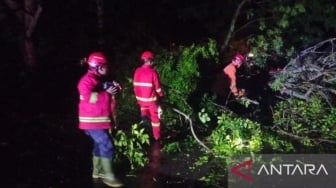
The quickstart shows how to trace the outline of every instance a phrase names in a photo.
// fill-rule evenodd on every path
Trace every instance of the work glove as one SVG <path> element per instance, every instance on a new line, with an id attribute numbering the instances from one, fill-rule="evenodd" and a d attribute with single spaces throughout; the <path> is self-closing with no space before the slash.
<path id="1" fill-rule="evenodd" d="M 238 92 L 238 96 L 241 97 L 245 95 L 245 89 L 240 89 Z"/>
<path id="2" fill-rule="evenodd" d="M 245 95 L 245 90 L 243 89 L 239 89 L 237 93 L 236 93 L 233 95 L 237 98 L 239 98 Z"/>

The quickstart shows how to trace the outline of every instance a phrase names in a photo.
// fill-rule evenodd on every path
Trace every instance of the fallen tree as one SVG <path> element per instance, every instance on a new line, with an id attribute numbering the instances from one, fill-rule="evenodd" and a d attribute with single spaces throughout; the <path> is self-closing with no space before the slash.
<path id="1" fill-rule="evenodd" d="M 316 94 L 321 96 L 327 101 L 330 106 L 332 106 L 336 92 L 335 86 L 336 82 L 336 38 L 332 38 L 321 42 L 302 51 L 294 58 L 279 72 L 273 75 L 273 81 L 269 84 L 273 89 L 281 91 L 281 93 L 294 97 L 306 100 L 309 100 L 311 96 Z"/>
<path id="2" fill-rule="evenodd" d="M 335 87 L 336 81 L 336 38 L 332 38 L 321 42 L 302 51 L 294 58 L 280 71 L 272 75 L 274 80 L 270 83 L 272 88 L 279 91 L 284 95 L 290 97 L 278 103 L 273 110 L 273 129 L 278 133 L 298 141 L 303 145 L 307 147 L 321 147 L 318 151 L 334 151 L 336 142 L 336 122 L 335 115 L 336 111 L 335 104 L 336 91 Z"/>

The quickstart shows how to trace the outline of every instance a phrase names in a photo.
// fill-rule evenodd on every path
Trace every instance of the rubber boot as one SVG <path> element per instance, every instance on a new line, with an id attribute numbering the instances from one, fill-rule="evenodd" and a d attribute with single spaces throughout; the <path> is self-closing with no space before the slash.
<path id="1" fill-rule="evenodd" d="M 100 157 L 94 156 L 92 158 L 93 169 L 92 172 L 92 178 L 98 179 L 96 178 L 102 178 L 104 177 L 104 173 L 103 173 L 101 164 Z"/>
<path id="2" fill-rule="evenodd" d="M 102 168 L 104 172 L 104 176 L 102 178 L 102 182 L 111 187 L 119 187 L 123 186 L 123 183 L 118 180 L 115 176 L 112 169 L 112 159 L 102 157 L 101 159 L 100 157 L 100 163 L 101 161 Z"/>

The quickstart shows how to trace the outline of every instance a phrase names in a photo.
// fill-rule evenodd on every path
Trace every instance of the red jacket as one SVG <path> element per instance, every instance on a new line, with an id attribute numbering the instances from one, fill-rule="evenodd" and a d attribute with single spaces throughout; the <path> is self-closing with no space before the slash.
<path id="1" fill-rule="evenodd" d="M 149 106 L 156 102 L 159 95 L 159 97 L 163 96 L 163 92 L 161 88 L 159 77 L 157 72 L 151 65 L 147 64 L 143 64 L 142 66 L 137 68 L 134 74 L 133 81 L 133 87 L 137 102 L 140 106 Z"/>
<path id="2" fill-rule="evenodd" d="M 111 95 L 102 89 L 102 83 L 99 76 L 98 76 L 93 72 L 89 70 L 80 80 L 78 84 L 78 90 L 80 95 L 79 108 L 79 129 L 108 129 L 111 125 L 111 121 L 110 117 L 111 113 Z"/>
<path id="3" fill-rule="evenodd" d="M 236 84 L 236 74 L 237 68 L 232 64 L 234 63 L 230 63 L 230 64 L 226 66 L 223 70 L 224 74 L 228 76 L 230 84 L 230 86 L 229 86 L 232 93 L 237 93 L 238 91 Z"/>

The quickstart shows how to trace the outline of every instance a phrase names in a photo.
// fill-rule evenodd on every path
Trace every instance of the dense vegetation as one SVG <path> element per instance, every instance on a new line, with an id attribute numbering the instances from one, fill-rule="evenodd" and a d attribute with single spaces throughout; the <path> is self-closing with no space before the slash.
<path id="1" fill-rule="evenodd" d="M 215 41 L 210 39 L 206 42 L 177 47 L 174 51 L 156 49 L 159 53 L 156 66 L 160 74 L 167 96 L 163 101 L 170 104 L 165 108 L 163 121 L 166 135 L 182 133 L 177 141 L 170 141 L 166 143 L 164 151 L 171 153 L 185 151 L 186 159 L 191 145 L 202 148 L 204 152 L 192 165 L 194 171 L 201 169 L 203 165 L 214 164 L 207 177 L 200 177 L 201 180 L 213 186 L 219 186 L 225 184 L 223 174 L 226 170 L 225 161 L 232 155 L 238 154 L 265 153 L 335 153 L 336 145 L 335 108 L 326 102 L 322 96 L 312 96 L 308 101 L 288 95 L 284 95 L 279 99 L 276 95 L 281 95 L 280 88 L 269 88 L 269 83 L 262 86 L 261 91 L 250 91 L 262 105 L 256 106 L 245 101 L 230 101 L 231 106 L 242 106 L 243 110 L 238 110 L 224 104 L 219 105 L 215 102 L 221 97 L 211 92 L 209 81 L 213 81 L 206 76 L 208 69 L 203 67 L 217 67 L 219 58 Z M 311 4 L 307 2 L 288 3 L 276 1 L 270 4 L 266 12 L 260 11 L 258 16 L 262 17 L 268 15 L 271 10 L 275 20 L 270 22 L 265 19 L 259 20 L 258 32 L 247 40 L 256 56 L 252 61 L 253 67 L 261 72 L 275 67 L 280 68 L 290 62 L 291 58 L 295 58 L 300 50 L 329 36 L 328 31 L 335 29 L 333 24 L 327 19 L 323 20 L 318 17 L 309 16 L 305 23 L 300 20 L 312 11 L 323 13 L 324 17 L 333 17 L 332 13 L 335 13 L 335 7 L 326 7 L 331 4 L 321 5 Z M 272 102 L 266 102 L 262 91 L 271 93 Z M 194 138 L 192 134 L 194 130 L 201 136 L 202 143 L 205 147 L 198 142 L 198 138 Z M 187 114 L 186 119 L 172 109 L 177 108 Z M 190 128 L 190 123 L 188 118 L 192 118 L 193 124 Z M 256 17 L 252 11 L 248 16 Z M 325 27 L 314 27 L 318 23 Z M 254 78 L 246 75 L 246 80 Z M 322 11 L 321 7 L 329 11 Z M 302 29 L 298 28 L 312 28 L 310 29 Z M 335 57 L 335 53 L 330 56 Z M 331 62 L 335 62 L 335 58 Z"/>
<path id="2" fill-rule="evenodd" d="M 45 107 L 46 96 L 64 100 L 67 105 L 76 105 L 77 94 L 74 90 L 78 78 L 85 70 L 78 67 L 78 60 L 93 49 L 100 49 L 107 53 L 115 66 L 115 76 L 123 87 L 123 92 L 118 95 L 118 117 L 122 125 L 114 135 L 119 161 L 128 161 L 133 171 L 147 165 L 146 150 L 149 144 L 149 126 L 140 122 L 139 113 L 132 90 L 132 75 L 135 67 L 139 65 L 139 53 L 145 49 L 152 49 L 156 54 L 156 67 L 159 73 L 166 96 L 161 102 L 164 112 L 162 119 L 163 125 L 164 144 L 163 152 L 191 162 L 189 169 L 195 172 L 210 164 L 207 176 L 199 176 L 199 180 L 213 187 L 225 186 L 226 161 L 231 155 L 246 153 L 330 153 L 336 152 L 336 120 L 335 95 L 313 95 L 306 99 L 302 99 L 283 93 L 281 87 L 285 77 L 278 77 L 271 88 L 269 70 L 281 69 L 298 57 L 301 51 L 321 41 L 334 37 L 336 32 L 336 9 L 333 0 L 312 0 L 240 1 L 242 6 L 235 18 L 236 22 L 230 22 L 238 2 L 233 0 L 224 5 L 231 8 L 226 10 L 220 0 L 210 3 L 199 1 L 192 6 L 186 1 L 148 1 L 142 13 L 136 11 L 142 3 L 135 4 L 110 1 L 106 3 L 106 32 L 95 31 L 96 21 L 95 3 L 78 6 L 77 1 L 73 0 L 68 3 L 63 12 L 65 16 L 59 16 L 59 11 L 56 3 L 44 3 L 46 13 L 41 15 L 41 19 L 31 40 L 36 42 L 37 66 L 33 71 L 23 65 L 22 39 L 27 39 L 22 31 L 22 22 L 13 19 L 13 12 L 6 8 L 5 3 L 0 3 L 0 23 L 9 27 L 1 27 L 0 40 L 6 45 L 1 45 L 0 50 L 9 55 L 4 57 L 2 86 L 12 91 L 7 98 L 21 99 L 10 109 L 19 110 L 23 96 L 40 101 L 34 111 L 39 116 L 41 107 Z M 212 89 L 216 76 L 237 51 L 244 53 L 251 51 L 256 55 L 244 68 L 240 84 L 247 89 L 249 95 L 252 99 L 258 101 L 260 105 L 255 105 L 243 100 L 226 100 Z M 329 65 L 334 65 L 336 61 L 335 50 L 325 49 L 329 52 L 328 59 Z M 146 11 L 154 13 L 161 13 L 161 19 L 153 19 L 152 15 L 147 15 Z M 229 36 L 230 45 L 223 47 L 223 36 Z M 335 82 L 331 78 L 327 85 L 330 89 L 335 89 Z M 244 41 L 244 48 L 233 45 L 235 41 Z M 105 39 L 103 45 L 96 43 L 98 36 Z M 23 115 L 28 112 L 16 112 L 7 116 Z M 199 151 L 197 157 L 188 154 L 195 150 Z M 55 88 L 63 88 L 63 93 L 55 93 Z M 228 31 L 229 23 L 233 24 L 234 31 Z M 77 114 L 74 106 L 68 114 Z M 13 78 L 10 83 L 4 82 L 9 77 Z M 168 30 L 173 24 L 177 28 Z M 83 15 L 88 15 L 83 23 Z M 301 85 L 302 81 L 297 81 L 296 85 Z M 76 13 L 76 16 L 69 16 L 70 13 Z M 50 75 L 63 75 L 62 78 Z M 160 20 L 166 18 L 167 23 Z M 183 155 L 176 155 L 182 151 Z M 50 82 L 56 82 L 51 86 Z"/>
<path id="3" fill-rule="evenodd" d="M 203 73 L 200 67 L 204 64 L 216 63 L 217 56 L 214 41 L 210 39 L 207 44 L 200 45 L 182 46 L 174 53 L 163 51 L 163 55 L 159 56 L 157 60 L 157 68 L 160 74 L 167 95 L 162 104 L 164 108 L 163 122 L 165 126 L 164 131 L 165 135 L 174 135 L 176 140 L 172 139 L 166 141 L 164 151 L 170 153 L 186 151 L 185 155 L 188 159 L 188 149 L 200 147 L 204 152 L 193 165 L 195 170 L 205 164 L 213 163 L 216 168 L 209 177 L 199 177 L 212 185 L 223 185 L 223 174 L 226 170 L 225 161 L 231 156 L 237 154 L 266 153 L 322 153 L 335 152 L 336 130 L 335 124 L 336 120 L 335 116 L 336 108 L 331 106 L 320 96 L 313 96 L 307 101 L 293 97 L 287 96 L 282 99 L 273 99 L 278 101 L 268 108 L 272 108 L 271 123 L 263 121 L 267 115 L 263 110 L 263 106 L 256 106 L 243 101 L 229 101 L 237 105 L 243 106 L 245 112 L 235 111 L 224 104 L 220 105 L 216 103 L 216 97 L 208 87 L 198 85 L 203 82 Z M 135 151 L 131 143 L 128 149 L 122 148 L 120 152 L 125 153 L 135 165 L 138 159 L 143 165 L 143 155 L 126 154 Z M 192 137 L 194 129 L 201 137 L 202 143 L 207 147 L 203 147 Z M 129 111 L 134 108 L 134 104 L 122 106 L 123 111 Z M 149 136 L 143 131 L 144 127 L 139 130 L 147 140 Z M 182 116 L 173 109 L 178 109 L 188 115 Z M 189 117 L 194 123 L 190 128 Z M 135 138 L 129 135 L 125 140 Z M 131 93 L 123 93 L 127 96 L 133 94 L 129 91 Z M 140 128 L 135 123 L 134 128 Z"/>

